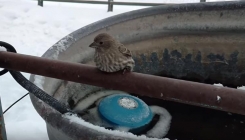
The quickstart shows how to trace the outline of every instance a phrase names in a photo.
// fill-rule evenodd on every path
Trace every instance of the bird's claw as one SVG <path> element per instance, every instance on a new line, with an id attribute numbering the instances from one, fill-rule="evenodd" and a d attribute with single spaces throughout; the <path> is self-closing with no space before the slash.
<path id="1" fill-rule="evenodd" d="M 124 75 L 127 69 L 125 69 L 127 68 L 123 69 L 123 73 L 122 74 Z"/>
<path id="2" fill-rule="evenodd" d="M 130 71 L 130 67 L 126 67 L 123 69 L 123 73 L 122 74 L 124 75 L 126 71 Z"/>

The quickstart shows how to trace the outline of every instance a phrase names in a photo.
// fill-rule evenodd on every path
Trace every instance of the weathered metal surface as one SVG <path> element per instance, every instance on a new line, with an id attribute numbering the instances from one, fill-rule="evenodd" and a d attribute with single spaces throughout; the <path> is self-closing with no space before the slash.
<path id="1" fill-rule="evenodd" d="M 166 32 L 166 31 L 154 36 L 154 38 L 148 38 L 143 35 L 141 37 L 147 40 L 138 41 L 127 46 L 132 47 L 132 49 L 136 63 L 135 70 L 143 73 L 147 73 L 164 76 L 194 81 L 199 82 L 212 84 L 217 83 L 221 83 L 226 86 L 233 87 L 241 86 L 245 84 L 245 61 L 244 57 L 245 47 L 245 39 L 244 41 L 245 32 L 238 32 L 238 31 L 229 33 L 227 32 L 199 32 L 195 31 L 189 32 Z M 148 48 L 135 48 L 132 46 L 144 46 L 145 43 L 152 46 Z"/>
<path id="2" fill-rule="evenodd" d="M 1 99 L 0 97 L 0 140 L 7 140 L 6 132 L 4 120 L 2 108 Z"/>
<path id="3" fill-rule="evenodd" d="M 98 70 L 93 66 L 87 66 L 83 64 L 73 63 L 69 63 L 56 60 L 51 60 L 44 58 L 40 58 L 32 56 L 18 54 L 7 52 L 0 52 L 0 67 L 18 71 L 21 71 L 44 76 L 91 85 L 107 88 L 109 89 L 120 90 L 141 95 L 173 101 L 193 105 L 215 109 L 245 115 L 245 91 L 236 89 L 214 86 L 205 84 L 186 81 L 173 79 L 157 76 L 141 74 L 142 73 L 128 73 L 124 75 L 120 72 L 114 73 L 103 73 Z M 216 100 L 219 95 L 220 100 Z"/>
<path id="4" fill-rule="evenodd" d="M 113 11 L 113 3 L 112 5 L 113 0 L 108 0 L 108 12 Z"/>
<path id="5" fill-rule="evenodd" d="M 161 106 L 168 110 L 172 116 L 171 127 L 170 125 L 170 130 L 166 136 L 168 138 L 171 140 L 192 140 L 190 139 L 197 140 L 223 140 L 244 139 L 245 137 L 245 132 L 244 128 L 245 124 L 245 118 L 243 115 L 239 115 L 230 113 L 203 108 L 172 102 L 167 101 L 163 101 L 159 99 L 151 98 L 144 96 L 137 96 L 145 101 L 149 105 L 156 105 Z"/>
<path id="6" fill-rule="evenodd" d="M 38 0 L 38 5 L 43 7 L 43 0 Z"/>
<path id="7" fill-rule="evenodd" d="M 157 75 L 161 75 L 183 79 L 202 81 L 212 84 L 214 79 L 218 82 L 233 87 L 244 85 L 244 64 L 245 57 L 244 53 L 245 11 L 245 2 L 220 2 L 218 3 L 205 3 L 158 6 L 134 11 L 107 18 L 82 28 L 70 34 L 58 42 L 42 56 L 46 58 L 62 60 L 70 62 L 77 62 L 87 64 L 93 64 L 93 50 L 88 47 L 98 33 L 106 32 L 114 36 L 132 50 L 134 58 L 137 62 L 136 70 L 138 72 Z M 216 140 L 220 138 L 224 140 L 230 140 L 231 136 L 235 139 L 244 139 L 244 132 L 238 124 L 238 122 L 229 121 L 228 129 L 221 131 L 225 124 L 225 119 L 219 119 L 222 114 L 222 112 L 201 108 L 196 108 L 197 112 L 188 112 L 186 105 L 175 106 L 176 103 L 172 106 L 176 113 L 170 112 L 173 117 L 173 124 L 170 130 L 171 134 L 168 138 L 175 139 L 174 135 L 179 136 L 177 140 L 190 139 L 204 140 L 204 138 L 211 140 Z M 37 111 L 46 121 L 49 133 L 53 134 L 60 140 L 69 138 L 74 139 L 130 139 L 123 137 L 115 137 L 84 126 L 72 123 L 62 117 L 40 101 L 31 95 L 32 102 Z M 68 85 L 78 86 L 74 83 L 45 77 L 42 86 L 44 90 L 62 101 L 63 101 L 64 92 Z M 83 90 L 76 93 L 82 94 L 96 90 L 96 87 L 80 84 Z M 230 135 L 226 131 L 235 128 L 242 135 Z M 235 115 L 232 115 L 230 120 L 243 120 Z M 219 124 L 212 128 L 212 119 Z M 188 128 L 185 122 L 189 122 L 191 126 L 189 130 Z M 36 76 L 32 75 L 30 79 L 34 81 Z M 226 60 L 230 66 L 225 66 Z M 215 133 L 211 133 L 209 130 L 213 129 Z M 202 119 L 202 115 L 207 117 Z M 201 131 L 199 126 L 203 126 Z M 218 77 L 216 74 L 223 75 Z M 211 121 L 202 121 L 206 119 Z M 223 134 L 224 137 L 218 136 Z M 166 102 L 162 101 L 163 105 Z M 174 120 L 179 119 L 179 121 Z"/>

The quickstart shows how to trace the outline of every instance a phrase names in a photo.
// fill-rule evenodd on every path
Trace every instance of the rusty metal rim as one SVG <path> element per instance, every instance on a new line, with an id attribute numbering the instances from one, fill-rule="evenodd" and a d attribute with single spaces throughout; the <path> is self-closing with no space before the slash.
<path id="1" fill-rule="evenodd" d="M 0 52 L 0 66 L 8 69 L 30 73 L 64 80 L 69 81 L 102 87 L 110 89 L 126 91 L 127 92 L 150 97 L 162 99 L 204 107 L 240 114 L 245 115 L 245 102 L 242 100 L 245 99 L 245 91 L 237 89 L 222 87 L 199 83 L 156 76 L 132 72 L 127 74 L 123 75 L 121 71 L 116 73 L 105 73 L 100 71 L 93 66 L 86 65 L 77 63 L 70 63 L 62 61 L 57 60 L 53 60 L 31 56 L 6 52 Z"/>

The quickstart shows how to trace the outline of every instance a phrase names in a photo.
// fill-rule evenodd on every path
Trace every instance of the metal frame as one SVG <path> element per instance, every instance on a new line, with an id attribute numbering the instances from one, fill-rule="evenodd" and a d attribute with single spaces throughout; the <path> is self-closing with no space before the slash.
<path id="1" fill-rule="evenodd" d="M 7 140 L 6 132 L 4 120 L 2 108 L 1 101 L 1 97 L 0 99 L 0 140 Z"/>
<path id="2" fill-rule="evenodd" d="M 135 2 L 117 2 L 112 0 L 104 1 L 82 0 L 38 0 L 38 5 L 43 7 L 43 3 L 44 1 L 61 2 L 79 3 L 83 3 L 96 4 L 107 4 L 108 6 L 108 12 L 113 11 L 113 5 L 120 5 L 137 6 L 154 6 L 163 5 L 174 4 L 172 3 L 151 3 Z M 206 0 L 200 0 L 200 2 L 206 2 Z"/>

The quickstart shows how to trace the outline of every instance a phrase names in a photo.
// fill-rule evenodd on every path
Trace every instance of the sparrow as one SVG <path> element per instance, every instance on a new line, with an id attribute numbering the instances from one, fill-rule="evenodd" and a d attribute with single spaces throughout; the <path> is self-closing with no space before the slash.
<path id="1" fill-rule="evenodd" d="M 133 69 L 135 65 L 135 63 L 132 57 L 131 51 L 128 49 L 121 43 L 110 35 L 106 33 L 102 33 L 100 34 L 99 34 L 94 38 L 94 42 L 88 46 L 95 49 L 94 60 L 95 63 L 97 68 L 102 71 L 107 72 L 116 72 L 122 70 L 123 70 L 123 74 L 127 71 L 133 71 Z"/>

